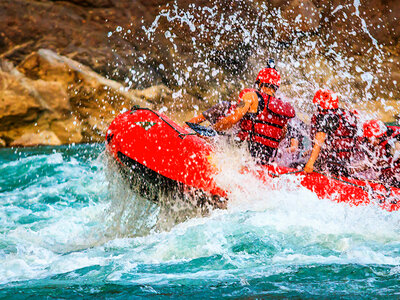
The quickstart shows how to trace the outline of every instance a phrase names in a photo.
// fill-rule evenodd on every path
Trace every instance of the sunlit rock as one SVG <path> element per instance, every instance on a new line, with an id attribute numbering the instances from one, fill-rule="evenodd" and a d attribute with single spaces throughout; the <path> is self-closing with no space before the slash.
<path id="1" fill-rule="evenodd" d="M 0 130 L 0 135 L 12 145 L 25 146 L 32 145 L 33 143 L 40 144 L 39 139 L 44 138 L 43 144 L 57 144 L 87 142 L 103 142 L 105 130 L 113 118 L 124 109 L 128 109 L 133 105 L 152 106 L 145 99 L 147 94 L 142 92 L 143 97 L 137 96 L 120 83 L 104 78 L 87 67 L 66 57 L 58 55 L 50 50 L 41 49 L 37 52 L 32 53 L 15 68 L 5 63 L 0 71 L 0 105 L 1 109 L 0 118 L 3 126 Z M 156 101 L 155 96 L 166 97 L 168 90 L 163 93 L 153 93 L 150 98 Z M 24 135 L 30 131 L 39 132 L 51 132 L 51 134 L 34 134 Z"/>
<path id="2" fill-rule="evenodd" d="M 61 141 L 60 140 L 54 132 L 45 130 L 38 133 L 26 133 L 12 142 L 10 146 L 28 146 L 49 145 L 61 145 Z"/>
<path id="3" fill-rule="evenodd" d="M 24 124 L 32 122 L 38 118 L 41 112 L 45 110 L 41 104 L 35 89 L 30 85 L 30 81 L 25 78 L 22 74 L 14 70 L 11 73 L 5 72 L 0 69 L 0 122 L 1 126 L 0 131 L 8 130 L 13 127 L 21 126 Z"/>
<path id="4" fill-rule="evenodd" d="M 172 100 L 172 91 L 167 86 L 163 85 L 158 85 L 142 90 L 135 90 L 134 93 L 136 96 L 145 101 L 147 101 L 154 104 L 158 104 L 170 103 Z"/>
<path id="5" fill-rule="evenodd" d="M 83 138 L 82 133 L 82 128 L 79 121 L 78 122 L 76 117 L 71 117 L 71 118 L 64 120 L 58 120 L 51 123 L 50 126 L 51 130 L 55 133 L 60 140 L 62 144 L 74 143 L 78 143 L 82 142 Z"/>

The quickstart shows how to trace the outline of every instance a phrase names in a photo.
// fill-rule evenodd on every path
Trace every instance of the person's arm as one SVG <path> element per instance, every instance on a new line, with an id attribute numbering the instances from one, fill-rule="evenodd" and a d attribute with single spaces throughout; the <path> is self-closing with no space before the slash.
<path id="1" fill-rule="evenodd" d="M 282 132 L 282 139 L 281 137 L 280 141 L 284 139 L 286 136 L 288 132 L 288 128 L 287 124 L 283 127 Z"/>
<path id="2" fill-rule="evenodd" d="M 398 141 L 395 142 L 393 157 L 393 162 L 397 162 L 400 158 L 400 142 Z"/>
<path id="3" fill-rule="evenodd" d="M 312 173 L 313 171 L 314 166 L 315 162 L 317 159 L 320 152 L 321 148 L 325 141 L 326 137 L 326 133 L 322 132 L 317 132 L 314 141 L 315 143 L 312 150 L 311 155 L 306 165 L 305 164 L 304 172 L 308 174 Z"/>
<path id="4" fill-rule="evenodd" d="M 288 148 L 288 152 L 293 153 L 297 151 L 299 147 L 299 141 L 295 138 L 291 138 L 290 143 L 290 147 Z"/>
<path id="5" fill-rule="evenodd" d="M 203 114 L 201 114 L 199 115 L 194 117 L 188 121 L 190 123 L 199 124 L 205 121 L 206 121 L 206 119 Z"/>
<path id="6" fill-rule="evenodd" d="M 218 131 L 221 131 L 229 129 L 239 122 L 243 117 L 249 110 L 254 101 L 257 101 L 257 94 L 254 92 L 248 92 L 250 93 L 246 93 L 242 98 L 242 101 L 238 106 L 233 112 L 232 114 L 228 116 L 223 118 L 214 124 L 214 129 Z"/>
<path id="7" fill-rule="evenodd" d="M 398 141 L 396 142 L 395 143 L 395 151 L 400 151 L 400 142 Z"/>

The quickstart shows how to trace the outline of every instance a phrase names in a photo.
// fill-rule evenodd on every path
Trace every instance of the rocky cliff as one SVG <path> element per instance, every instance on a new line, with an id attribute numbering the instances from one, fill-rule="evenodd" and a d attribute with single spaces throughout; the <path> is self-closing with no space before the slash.
<path id="1" fill-rule="evenodd" d="M 343 96 L 344 104 L 365 109 L 370 116 L 377 116 L 391 122 L 399 114 L 400 52 L 400 6 L 394 1 L 379 0 L 365 1 L 310 0 L 236 1 L 177 1 L 155 0 L 144 1 L 112 0 L 55 1 L 45 0 L 2 0 L 0 6 L 0 146 L 72 143 L 102 141 L 105 130 L 115 114 L 136 104 L 161 108 L 174 115 L 192 111 L 228 97 L 234 97 L 238 89 L 251 83 L 258 68 L 262 67 L 268 57 L 274 57 L 283 76 L 282 93 L 294 100 L 298 110 L 310 112 L 309 100 L 316 88 L 323 86 L 338 90 Z"/>

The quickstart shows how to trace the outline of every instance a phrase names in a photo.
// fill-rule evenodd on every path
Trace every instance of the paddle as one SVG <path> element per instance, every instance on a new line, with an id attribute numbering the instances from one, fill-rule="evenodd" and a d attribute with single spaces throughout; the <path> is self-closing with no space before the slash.
<path id="1" fill-rule="evenodd" d="M 209 127 L 203 126 L 198 124 L 187 122 L 185 122 L 191 129 L 201 136 L 212 137 L 217 135 L 217 132 L 213 129 Z"/>

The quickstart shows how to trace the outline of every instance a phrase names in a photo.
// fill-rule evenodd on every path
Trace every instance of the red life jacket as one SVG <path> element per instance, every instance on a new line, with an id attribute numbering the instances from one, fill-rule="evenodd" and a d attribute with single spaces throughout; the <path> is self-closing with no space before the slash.
<path id="1" fill-rule="evenodd" d="M 379 154 L 381 154 L 382 158 L 384 158 L 388 159 L 388 163 L 393 167 L 400 167 L 400 160 L 395 161 L 397 162 L 392 161 L 392 153 L 390 153 L 389 141 L 393 140 L 397 140 L 397 139 L 400 135 L 400 127 L 396 126 L 387 126 L 389 135 L 388 133 L 383 140 L 379 145 Z"/>
<path id="2" fill-rule="evenodd" d="M 400 182 L 398 176 L 400 172 L 400 158 L 395 161 L 393 155 L 392 157 L 391 149 L 389 145 L 390 141 L 395 140 L 400 136 L 400 127 L 394 126 L 388 126 L 388 132 L 381 138 L 381 142 L 377 146 L 373 146 L 365 140 L 363 142 L 367 144 L 368 154 L 376 167 L 376 170 L 380 172 L 380 180 L 388 184 L 393 186 L 400 187 Z"/>
<path id="3" fill-rule="evenodd" d="M 256 113 L 247 113 L 240 122 L 240 130 L 237 135 L 240 140 L 264 145 L 273 148 L 278 148 L 279 142 L 284 136 L 283 129 L 289 120 L 295 116 L 295 112 L 293 107 L 289 103 L 285 102 L 278 98 L 273 97 L 254 89 L 245 89 L 240 93 L 239 98 L 241 98 L 245 93 L 254 92 L 258 95 L 258 107 Z"/>
<path id="4" fill-rule="evenodd" d="M 328 133 L 326 138 L 324 147 L 321 152 L 322 159 L 328 159 L 336 161 L 337 159 L 341 160 L 344 159 L 349 160 L 355 148 L 356 144 L 357 123 L 357 119 L 356 115 L 352 112 L 338 108 L 340 109 L 318 110 L 318 114 L 314 114 L 311 120 L 311 137 L 313 140 L 317 132 L 316 124 L 318 116 L 330 114 L 337 117 L 339 122 L 338 128 L 332 133 Z"/>

